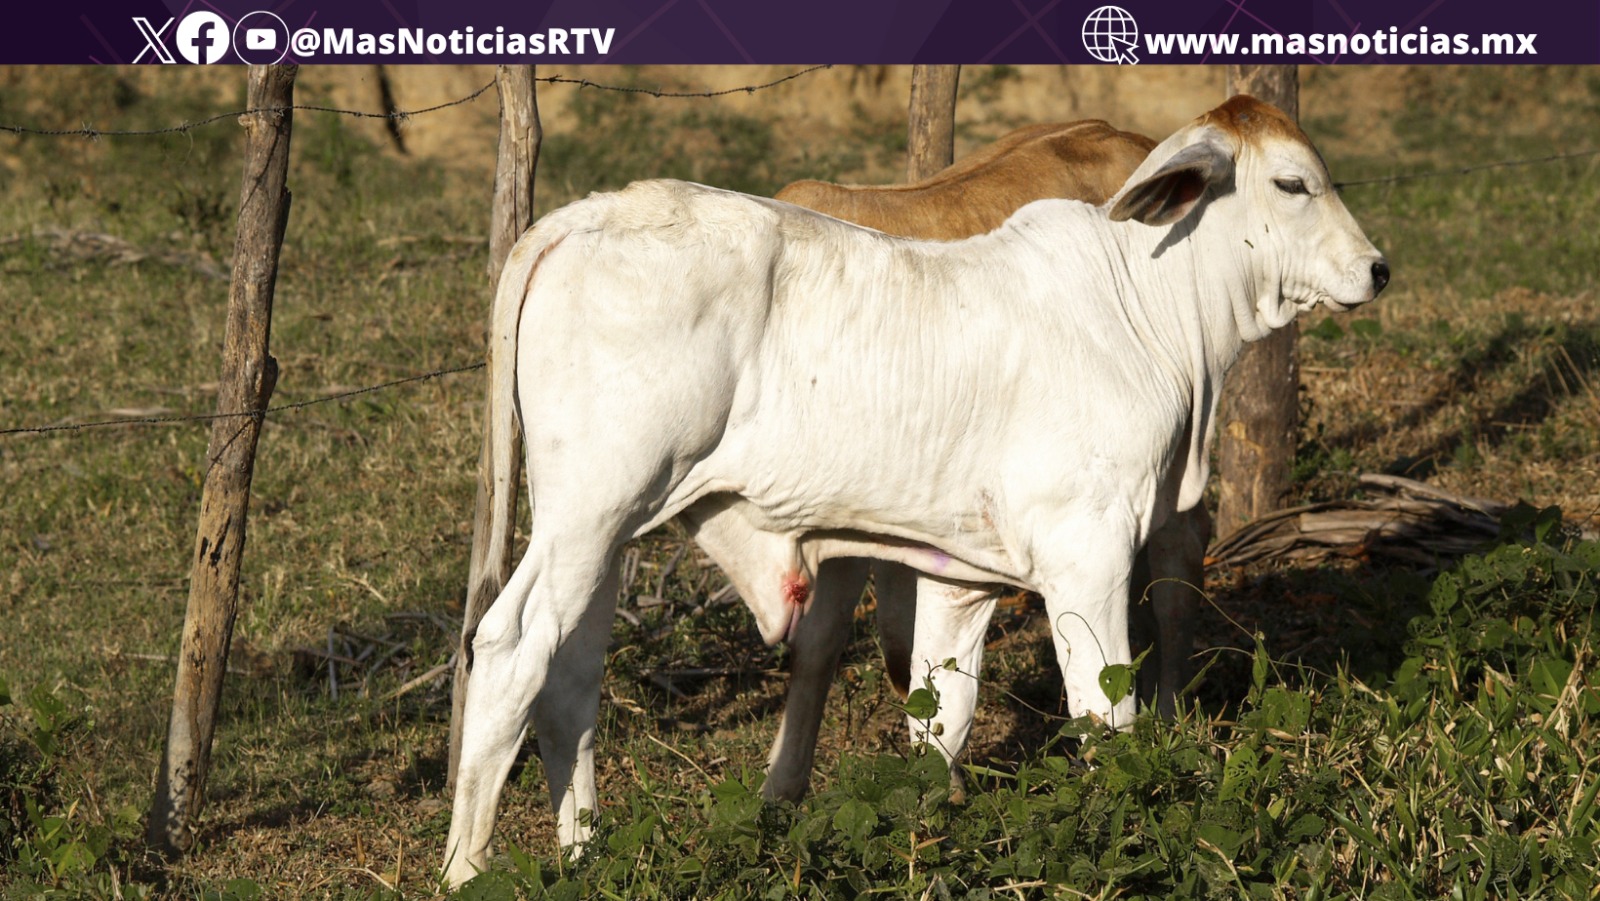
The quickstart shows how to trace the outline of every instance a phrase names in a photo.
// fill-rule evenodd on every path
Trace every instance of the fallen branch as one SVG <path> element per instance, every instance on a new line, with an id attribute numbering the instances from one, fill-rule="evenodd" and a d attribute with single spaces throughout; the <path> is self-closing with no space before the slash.
<path id="1" fill-rule="evenodd" d="M 142 248 L 118 236 L 52 226 L 37 228 L 30 237 L 45 249 L 58 256 L 80 261 L 97 261 L 112 264 L 132 264 L 149 260 L 173 267 L 187 269 L 214 280 L 228 281 L 228 271 L 205 253 L 191 250 Z M 0 240 L 0 247 L 20 243 L 28 236 L 14 235 Z"/>
<path id="2" fill-rule="evenodd" d="M 1315 562 L 1336 557 L 1361 558 L 1380 556 L 1431 567 L 1446 559 L 1473 552 L 1501 532 L 1500 518 L 1514 505 L 1456 494 L 1440 487 L 1396 476 L 1377 474 L 1361 474 L 1357 484 L 1369 490 L 1387 492 L 1388 496 L 1314 503 L 1270 513 L 1246 525 L 1214 544 L 1207 557 L 1207 565 L 1238 566 L 1275 559 Z"/>
<path id="3" fill-rule="evenodd" d="M 381 700 L 385 702 L 391 701 L 403 696 L 450 671 L 454 664 L 455 658 L 453 654 L 449 660 L 432 668 L 407 682 L 383 696 Z"/>
<path id="4" fill-rule="evenodd" d="M 1358 476 L 1358 484 L 1368 487 L 1375 487 L 1401 494 L 1438 500 L 1463 508 L 1474 509 L 1491 516 L 1498 517 L 1511 508 L 1511 504 L 1459 495 L 1439 487 L 1403 477 L 1383 474 L 1367 473 Z"/>

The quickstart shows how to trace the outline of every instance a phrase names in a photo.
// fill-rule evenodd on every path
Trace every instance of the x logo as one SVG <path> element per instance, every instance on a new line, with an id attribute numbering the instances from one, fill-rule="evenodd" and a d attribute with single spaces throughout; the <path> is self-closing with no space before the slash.
<path id="1" fill-rule="evenodd" d="M 174 64 L 175 60 L 170 51 L 165 47 L 162 36 L 166 29 L 170 27 L 175 20 L 171 17 L 158 29 L 154 28 L 146 17 L 133 17 L 134 23 L 145 39 L 146 45 L 134 59 L 133 63 L 138 64 L 147 52 L 154 51 L 161 64 Z"/>

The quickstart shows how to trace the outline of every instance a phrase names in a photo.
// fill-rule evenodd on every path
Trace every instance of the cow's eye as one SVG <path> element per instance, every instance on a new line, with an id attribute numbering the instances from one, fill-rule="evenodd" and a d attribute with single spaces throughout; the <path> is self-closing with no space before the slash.
<path id="1" fill-rule="evenodd" d="M 1303 180 L 1297 177 L 1274 179 L 1275 186 L 1282 192 L 1289 195 L 1308 194 L 1309 192 Z"/>

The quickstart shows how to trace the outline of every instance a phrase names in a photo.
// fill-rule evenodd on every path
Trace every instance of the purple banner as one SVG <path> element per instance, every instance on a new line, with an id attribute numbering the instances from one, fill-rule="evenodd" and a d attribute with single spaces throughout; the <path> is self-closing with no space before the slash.
<path id="1" fill-rule="evenodd" d="M 740 64 L 880 63 L 1137 64 L 1263 63 L 1590 64 L 1600 62 L 1600 1 L 1505 4 L 1457 0 L 1125 0 L 1115 5 L 1079 0 L 817 0 L 804 4 L 753 3 L 748 0 L 540 0 L 515 6 L 492 0 L 383 0 L 357 3 L 320 0 L 65 0 L 31 4 L 8 13 L 9 26 L 0 30 L 0 63 L 210 64 L 269 63 L 495 63 Z"/>

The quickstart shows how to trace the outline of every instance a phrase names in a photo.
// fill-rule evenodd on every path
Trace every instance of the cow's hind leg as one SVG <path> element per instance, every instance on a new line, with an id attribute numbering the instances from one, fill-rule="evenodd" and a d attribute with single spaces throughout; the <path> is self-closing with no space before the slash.
<path id="1" fill-rule="evenodd" d="M 525 554 L 507 583 L 480 623 L 473 639 L 472 679 L 463 708 L 462 755 L 459 767 L 444 869 L 447 882 L 456 887 L 487 866 L 489 841 L 502 786 L 523 738 L 527 711 L 543 677 L 543 669 L 525 664 L 526 678 L 516 679 L 519 617 L 511 615 L 521 611 L 539 574 L 539 560 L 533 553 Z"/>
<path id="2" fill-rule="evenodd" d="M 1132 623 L 1152 652 L 1139 671 L 1140 697 L 1145 704 L 1152 705 L 1164 719 L 1176 717 L 1179 695 L 1190 680 L 1193 624 L 1203 595 L 1204 557 L 1210 534 L 1210 519 L 1202 505 L 1170 516 L 1162 527 L 1154 532 L 1134 563 L 1130 597 Z"/>
<path id="3" fill-rule="evenodd" d="M 769 799 L 798 800 L 808 790 L 818 734 L 826 704 L 826 699 L 851 631 L 851 618 L 867 579 L 867 560 L 852 558 L 837 558 L 821 563 L 815 580 L 811 605 L 796 625 L 794 634 L 790 636 L 790 682 L 780 726 L 769 760 L 769 769 L 762 794 Z"/>
<path id="4" fill-rule="evenodd" d="M 594 740 L 606 650 L 618 597 L 618 567 L 614 559 L 603 573 L 597 591 L 556 650 L 547 680 L 533 707 L 533 720 L 540 754 L 557 818 L 557 838 L 564 848 L 576 848 L 587 841 L 593 829 L 583 812 L 597 813 L 598 795 L 595 779 Z"/>
<path id="5" fill-rule="evenodd" d="M 876 602 L 876 615 L 887 675 L 896 694 L 903 700 L 911 689 L 910 662 L 915 633 L 919 573 L 905 564 L 874 560 L 870 568 Z"/>
<path id="6" fill-rule="evenodd" d="M 446 876 L 455 885 L 486 866 L 498 799 L 530 721 L 536 725 L 557 821 L 557 837 L 563 846 L 581 845 L 592 831 L 581 812 L 597 808 L 593 755 L 593 739 L 605 649 L 616 604 L 619 551 L 625 541 L 660 510 L 674 483 L 670 461 L 629 456 L 623 448 L 597 454 L 608 463 L 597 473 L 592 461 L 561 455 L 559 446 L 530 440 L 529 469 L 534 512 L 527 550 L 507 586 L 482 618 L 473 642 L 472 674 L 463 711 L 462 747 L 447 855 Z M 592 478 L 573 478 L 586 471 Z"/>
<path id="7" fill-rule="evenodd" d="M 791 645 L 791 678 L 782 720 L 769 759 L 769 772 L 762 791 L 766 798 L 798 800 L 808 788 L 816 741 L 829 689 L 849 635 L 851 618 L 867 578 L 867 561 L 841 557 L 820 562 L 814 575 L 808 575 L 802 552 L 792 535 L 765 532 L 751 521 L 738 497 L 714 496 L 703 500 L 680 514 L 697 542 L 728 575 L 755 616 L 764 639 L 770 643 L 786 639 Z"/>
<path id="8" fill-rule="evenodd" d="M 462 752 L 447 848 L 446 877 L 457 885 L 487 865 L 490 838 L 501 792 L 535 708 L 540 732 L 540 748 L 551 782 L 552 797 L 558 812 L 558 834 L 564 846 L 584 840 L 588 831 L 579 821 L 578 810 L 595 806 L 592 742 L 605 640 L 615 605 L 618 529 L 581 528 L 569 521 L 558 532 L 535 530 L 529 548 L 504 591 L 483 617 L 474 640 L 472 675 L 463 712 Z"/>

